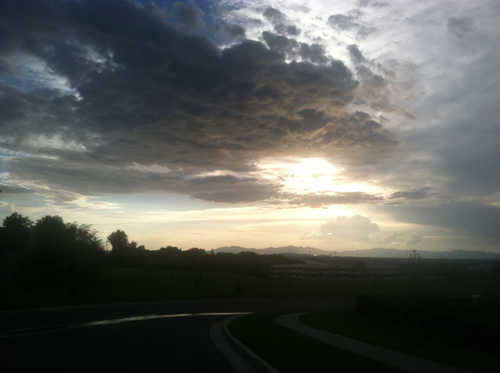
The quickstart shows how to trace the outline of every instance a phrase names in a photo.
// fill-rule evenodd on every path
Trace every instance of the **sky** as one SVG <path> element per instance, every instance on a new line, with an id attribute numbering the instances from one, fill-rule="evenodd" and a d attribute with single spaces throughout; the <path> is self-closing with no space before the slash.
<path id="1" fill-rule="evenodd" d="M 103 240 L 118 228 L 151 251 L 167 245 L 208 249 L 234 245 L 251 248 L 293 245 L 340 251 L 378 247 L 408 250 L 476 250 L 500 252 L 500 10 L 498 0 L 462 1 L 361 0 L 357 1 L 296 0 L 278 1 L 242 0 L 185 1 L 85 0 L 2 0 L 0 8 L 0 219 L 16 212 L 36 220 L 46 215 L 60 215 L 67 223 L 92 224 Z"/>

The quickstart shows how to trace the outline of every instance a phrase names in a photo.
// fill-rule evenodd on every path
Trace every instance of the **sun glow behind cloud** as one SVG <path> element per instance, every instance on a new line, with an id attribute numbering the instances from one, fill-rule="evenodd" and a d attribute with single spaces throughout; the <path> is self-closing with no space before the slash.
<path id="1" fill-rule="evenodd" d="M 264 178 L 281 182 L 286 191 L 304 194 L 305 193 L 315 193 L 330 190 L 333 184 L 334 176 L 339 171 L 326 161 L 319 158 L 287 158 L 272 158 L 265 160 L 258 164 L 258 168 L 262 171 Z"/>
<path id="2" fill-rule="evenodd" d="M 283 191 L 298 194 L 325 194 L 354 192 L 375 193 L 382 193 L 381 189 L 369 184 L 360 182 L 356 184 L 349 180 L 345 173 L 345 169 L 334 166 L 323 158 L 270 158 L 264 160 L 257 164 L 260 173 L 266 179 L 276 181 L 283 185 Z"/>
<path id="3" fill-rule="evenodd" d="M 59 214 L 67 220 L 95 224 L 104 237 L 115 229 L 125 229 L 130 236 L 152 249 L 168 243 L 181 246 L 254 245 L 258 247 L 320 241 L 330 250 L 336 239 L 347 240 L 339 226 L 347 218 L 350 225 L 377 224 L 381 232 L 365 231 L 354 238 L 381 237 L 377 244 L 398 247 L 424 236 L 428 248 L 437 248 L 451 237 L 448 248 L 465 247 L 464 232 L 476 233 L 473 224 L 463 224 L 459 216 L 492 227 L 478 236 L 478 248 L 498 244 L 497 213 L 499 204 L 498 141 L 498 47 L 498 8 L 496 0 L 477 2 L 344 1 L 222 0 L 208 3 L 196 1 L 170 2 L 139 2 L 51 1 L 23 7 L 12 6 L 21 0 L 1 0 L 0 22 L 7 32 L 0 49 L 0 218 L 16 210 L 35 219 L 47 214 Z M 464 209 L 479 212 L 474 220 L 467 214 L 447 214 Z M 332 231 L 320 231 L 325 223 Z"/>

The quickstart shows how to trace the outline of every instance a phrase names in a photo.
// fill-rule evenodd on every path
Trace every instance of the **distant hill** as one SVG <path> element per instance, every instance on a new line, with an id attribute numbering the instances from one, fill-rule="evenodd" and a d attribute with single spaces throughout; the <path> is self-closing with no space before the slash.
<path id="1" fill-rule="evenodd" d="M 288 254 L 303 255 L 308 254 L 316 256 L 322 255 L 327 256 L 335 255 L 333 251 L 323 250 L 311 247 L 294 246 L 272 247 L 260 249 L 252 248 L 246 248 L 238 246 L 229 246 L 215 249 L 214 252 L 226 252 L 230 253 L 249 252 L 254 252 L 260 254 Z M 449 251 L 426 251 L 416 250 L 421 258 L 438 259 L 495 259 L 500 260 L 500 254 L 490 252 L 476 251 L 453 250 Z M 380 248 L 372 248 L 374 249 L 359 250 L 339 251 L 335 252 L 337 256 L 346 257 L 362 257 L 385 258 L 407 258 L 412 254 L 413 250 L 404 250 Z"/>
<path id="2" fill-rule="evenodd" d="M 262 249 L 250 248 L 246 248 L 238 246 L 228 246 L 226 247 L 221 247 L 214 250 L 215 253 L 220 252 L 234 253 L 245 252 L 254 252 L 260 254 L 265 254 L 269 255 L 274 254 L 300 254 L 323 255 L 328 255 L 332 252 L 319 249 L 311 247 L 293 246 L 275 247 L 271 247 Z"/>

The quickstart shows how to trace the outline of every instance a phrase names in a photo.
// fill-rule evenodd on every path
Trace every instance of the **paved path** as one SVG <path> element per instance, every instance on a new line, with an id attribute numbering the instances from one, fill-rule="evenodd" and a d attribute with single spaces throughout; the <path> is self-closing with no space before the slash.
<path id="1" fill-rule="evenodd" d="M 464 373 L 468 371 L 421 358 L 408 354 L 373 345 L 340 335 L 327 332 L 316 328 L 310 327 L 299 322 L 298 318 L 302 313 L 294 313 L 280 316 L 276 320 L 277 323 L 292 330 L 311 337 L 341 349 L 347 350 L 353 353 L 377 360 L 405 371 L 419 373 L 423 372 L 444 373 Z"/>

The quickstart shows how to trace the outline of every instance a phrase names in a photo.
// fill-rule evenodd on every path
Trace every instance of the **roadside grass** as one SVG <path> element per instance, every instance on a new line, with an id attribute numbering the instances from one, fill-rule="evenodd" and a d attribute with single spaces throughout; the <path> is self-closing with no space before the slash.
<path id="1" fill-rule="evenodd" d="M 352 297 L 359 293 L 381 293 L 389 295 L 400 295 L 408 292 L 408 282 L 404 280 L 315 280 L 272 278 L 227 272 L 203 272 L 199 273 L 189 270 L 173 270 L 149 268 L 119 268 L 107 267 L 101 269 L 90 279 L 80 285 L 77 294 L 70 295 L 68 286 L 50 287 L 37 284 L 19 288 L 6 289 L 0 303 L 0 308 L 21 308 L 106 303 L 196 299 L 275 298 L 313 299 L 317 298 Z M 422 282 L 426 294 L 436 296 L 449 294 L 455 296 L 476 294 L 489 295 L 500 288 L 499 282 L 485 281 L 473 283 L 442 281 Z"/>
<path id="2" fill-rule="evenodd" d="M 333 347 L 311 338 L 292 331 L 275 323 L 275 319 L 280 313 L 257 313 L 239 317 L 231 321 L 228 326 L 231 333 L 246 346 L 278 370 L 284 372 L 327 372 L 338 371 L 361 372 L 399 372 L 400 370 L 371 359 L 365 358 Z"/>
<path id="3" fill-rule="evenodd" d="M 286 298 L 305 299 L 353 296 L 358 292 L 370 292 L 373 288 L 373 282 L 360 280 L 350 281 L 308 280 L 292 279 L 274 279 L 231 272 L 202 272 L 201 275 L 189 270 L 180 270 L 121 268 L 108 267 L 100 269 L 95 275 L 80 286 L 76 295 L 71 296 L 68 286 L 50 287 L 37 284 L 20 289 L 12 289 L 0 302 L 0 308 L 23 308 L 104 303 L 154 301 L 169 300 L 202 299 L 265 298 Z M 404 290 L 405 283 L 388 282 L 384 285 L 381 281 L 378 285 L 390 294 L 397 294 Z"/>
<path id="4" fill-rule="evenodd" d="M 407 328 L 391 323 L 374 319 L 353 311 L 337 311 L 333 312 L 327 312 L 311 313 L 300 316 L 299 321 L 307 325 L 370 343 L 376 345 L 403 352 L 477 372 L 498 372 L 500 365 L 500 358 L 478 351 L 474 351 L 460 345 Z"/>

